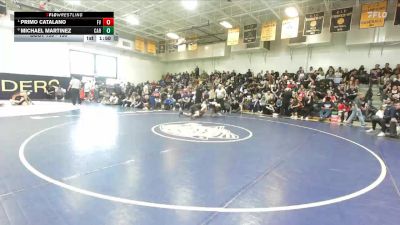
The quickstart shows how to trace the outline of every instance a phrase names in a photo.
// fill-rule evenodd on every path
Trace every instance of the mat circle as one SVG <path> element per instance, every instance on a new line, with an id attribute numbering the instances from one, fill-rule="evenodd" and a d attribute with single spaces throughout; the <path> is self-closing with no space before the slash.
<path id="1" fill-rule="evenodd" d="M 329 205 L 345 201 L 362 195 L 372 190 L 381 184 L 385 178 L 387 173 L 387 169 L 383 160 L 375 153 L 370 149 L 352 140 L 328 132 L 305 126 L 267 119 L 262 119 L 247 117 L 239 117 L 242 119 L 251 119 L 297 127 L 318 132 L 327 135 L 346 141 L 357 146 L 371 154 L 379 163 L 381 172 L 378 177 L 369 185 L 359 190 L 349 194 L 325 200 L 300 204 L 270 207 L 244 208 L 232 208 L 216 207 L 181 205 L 166 204 L 129 199 L 103 194 L 95 192 L 67 184 L 62 181 L 52 178 L 44 174 L 32 166 L 26 158 L 25 153 L 26 146 L 36 137 L 53 129 L 73 124 L 73 122 L 64 123 L 44 129 L 35 133 L 26 139 L 21 145 L 19 149 L 19 158 L 22 164 L 32 173 L 41 179 L 65 189 L 78 193 L 96 198 L 114 202 L 127 204 L 146 207 L 175 210 L 206 212 L 237 213 L 249 213 L 270 212 L 296 210 L 324 206 Z M 135 116 L 145 114 L 123 114 Z M 156 113 L 147 114 L 147 115 L 156 114 Z M 159 113 L 160 114 L 167 114 L 165 113 Z"/>

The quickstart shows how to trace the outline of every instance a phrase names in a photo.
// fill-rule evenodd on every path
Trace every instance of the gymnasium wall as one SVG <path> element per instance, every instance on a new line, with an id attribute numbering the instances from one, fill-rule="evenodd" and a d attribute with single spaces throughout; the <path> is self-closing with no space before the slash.
<path id="1" fill-rule="evenodd" d="M 393 65 L 400 63 L 399 57 L 400 45 L 396 43 L 351 45 L 346 46 L 346 33 L 333 34 L 331 43 L 322 45 L 288 47 L 288 40 L 279 40 L 271 42 L 271 51 L 247 53 L 231 53 L 227 51 L 224 57 L 210 58 L 192 60 L 162 61 L 158 58 L 132 52 L 132 51 L 113 48 L 107 46 L 78 43 L 14 43 L 13 38 L 12 25 L 8 16 L 0 17 L 0 73 L 8 73 L 66 77 L 70 76 L 69 54 L 70 50 L 77 50 L 113 56 L 118 58 L 118 78 L 125 81 L 138 82 L 158 79 L 167 72 L 173 72 L 192 71 L 197 64 L 201 71 L 226 70 L 235 70 L 239 72 L 244 72 L 250 68 L 256 72 L 263 70 L 275 70 L 282 71 L 286 69 L 290 71 L 296 71 L 299 66 L 307 67 L 311 66 L 322 67 L 326 70 L 329 65 L 350 68 L 359 67 L 362 63 L 368 70 L 376 63 L 383 64 L 387 61 Z"/>
<path id="2" fill-rule="evenodd" d="M 299 66 L 307 67 L 311 66 L 318 67 L 323 67 L 325 71 L 331 65 L 335 67 L 341 66 L 344 68 L 351 68 L 363 65 L 368 69 L 374 66 L 375 63 L 383 64 L 387 62 L 391 63 L 392 67 L 396 64 L 400 63 L 400 44 L 379 44 L 371 45 L 367 44 L 346 46 L 346 34 L 333 34 L 331 43 L 325 45 L 308 47 L 288 47 L 288 41 L 286 40 L 272 42 L 270 51 L 254 53 L 231 53 L 227 56 L 218 58 L 212 58 L 197 60 L 176 61 L 168 62 L 165 68 L 165 72 L 191 71 L 197 64 L 202 72 L 204 70 L 208 72 L 215 70 L 230 70 L 234 69 L 238 72 L 244 72 L 251 68 L 254 72 L 258 72 L 262 70 L 277 70 L 281 72 L 286 69 L 293 72 L 297 71 Z"/>
<path id="3" fill-rule="evenodd" d="M 12 25 L 9 20 L 9 16 L 0 17 L 0 73 L 9 73 L 31 75 L 41 75 L 65 77 L 70 77 L 69 54 L 70 50 L 77 50 L 111 56 L 116 56 L 118 65 L 118 78 L 122 80 L 130 81 L 135 83 L 150 80 L 155 80 L 159 79 L 163 71 L 164 63 L 160 62 L 156 57 L 151 57 L 134 53 L 127 50 L 121 50 L 93 44 L 73 43 L 14 43 L 13 38 Z"/>

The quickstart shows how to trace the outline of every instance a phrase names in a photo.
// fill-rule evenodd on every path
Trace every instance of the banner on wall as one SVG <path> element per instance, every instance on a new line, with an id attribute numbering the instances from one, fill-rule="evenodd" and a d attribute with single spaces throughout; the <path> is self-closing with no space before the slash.
<path id="1" fill-rule="evenodd" d="M 5 0 L 0 0 L 0 15 L 6 15 L 7 13 Z"/>
<path id="2" fill-rule="evenodd" d="M 189 51 L 193 51 L 197 50 L 198 44 L 197 46 L 197 42 L 192 42 L 188 44 L 188 49 Z"/>
<path id="3" fill-rule="evenodd" d="M 135 40 L 135 50 L 139 51 L 140 52 L 144 52 L 145 50 L 145 48 L 144 39 L 140 37 L 136 37 Z"/>
<path id="4" fill-rule="evenodd" d="M 159 44 L 159 48 L 158 49 L 159 53 L 165 53 L 166 51 L 166 42 L 164 41 L 160 41 Z"/>
<path id="5" fill-rule="evenodd" d="M 322 33 L 324 18 L 324 12 L 317 12 L 319 13 L 315 13 L 307 14 L 305 16 L 304 25 L 304 29 L 303 34 L 306 35 L 313 35 L 320 34 Z"/>
<path id="6" fill-rule="evenodd" d="M 0 99 L 10 99 L 13 94 L 24 91 L 31 91 L 30 98 L 34 100 L 37 99 L 47 99 L 46 90 L 47 85 L 59 84 L 62 88 L 67 89 L 69 85 L 70 77 L 39 76 L 41 75 L 25 75 L 4 73 L 0 73 Z"/>
<path id="7" fill-rule="evenodd" d="M 229 46 L 234 45 L 240 44 L 239 43 L 239 38 L 240 32 L 240 28 L 231 28 L 233 29 L 228 29 L 227 45 Z"/>
<path id="8" fill-rule="evenodd" d="M 298 36 L 299 22 L 299 17 L 294 17 L 296 18 L 291 18 L 283 20 L 282 23 L 281 39 L 283 39 L 294 38 Z"/>
<path id="9" fill-rule="evenodd" d="M 156 54 L 156 45 L 154 41 L 148 41 L 147 44 L 147 52 L 151 54 Z"/>
<path id="10" fill-rule="evenodd" d="M 185 52 L 186 50 L 186 44 L 180 44 L 182 45 L 178 45 L 178 52 Z"/>
<path id="11" fill-rule="evenodd" d="M 385 19 L 387 15 L 387 0 L 380 1 L 382 2 L 368 3 L 362 4 L 361 11 L 360 27 L 361 29 L 378 27 L 383 27 L 385 22 Z"/>
<path id="12" fill-rule="evenodd" d="M 399 25 L 400 23 L 400 0 L 398 0 L 396 6 L 396 10 L 394 22 L 394 25 Z"/>
<path id="13" fill-rule="evenodd" d="M 340 9 L 332 10 L 332 13 L 330 27 L 330 32 L 343 32 L 348 31 L 351 29 L 351 25 L 353 9 L 352 7 L 348 8 L 344 8 Z"/>
<path id="14" fill-rule="evenodd" d="M 243 38 L 243 42 L 246 43 L 254 43 L 256 41 L 257 33 L 257 24 L 252 24 L 248 25 L 245 25 L 244 27 Z"/>
<path id="15" fill-rule="evenodd" d="M 173 53 L 177 51 L 178 46 L 176 45 L 177 43 L 178 42 L 174 40 L 170 40 L 168 43 L 168 53 Z"/>
<path id="16" fill-rule="evenodd" d="M 272 22 L 267 22 L 262 25 L 261 37 L 261 41 L 274 41 L 276 37 L 276 32 L 277 22 L 275 21 L 270 21 Z"/>

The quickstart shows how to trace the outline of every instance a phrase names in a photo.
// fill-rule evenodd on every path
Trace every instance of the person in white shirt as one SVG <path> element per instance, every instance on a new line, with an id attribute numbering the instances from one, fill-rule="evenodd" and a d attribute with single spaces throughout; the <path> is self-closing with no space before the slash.
<path id="1" fill-rule="evenodd" d="M 147 84 L 143 86 L 143 95 L 148 95 L 149 93 L 149 88 Z"/>
<path id="2" fill-rule="evenodd" d="M 90 92 L 92 88 L 92 81 L 87 81 L 84 85 L 84 91 L 86 100 L 90 100 L 91 99 Z"/>
<path id="3" fill-rule="evenodd" d="M 117 105 L 119 100 L 119 99 L 115 92 L 113 92 L 109 99 L 109 104 L 112 105 Z"/>
<path id="4" fill-rule="evenodd" d="M 220 83 L 218 86 L 218 87 L 215 92 L 216 96 L 216 102 L 221 105 L 221 110 L 225 110 L 224 105 L 224 100 L 227 94 L 226 91 Z"/>
<path id="5" fill-rule="evenodd" d="M 72 102 L 73 105 L 76 105 L 77 101 L 79 104 L 79 92 L 81 85 L 81 81 L 74 76 L 72 76 L 68 89 L 67 89 L 70 93 L 70 95 Z"/>
<path id="6" fill-rule="evenodd" d="M 63 89 L 60 85 L 56 85 L 55 88 L 55 99 L 58 100 L 63 100 L 65 96 L 65 89 Z"/>
<path id="7" fill-rule="evenodd" d="M 317 81 L 321 81 L 321 80 L 325 79 L 325 75 L 323 73 L 319 73 L 316 78 Z"/>
<path id="8" fill-rule="evenodd" d="M 371 123 L 372 121 L 372 128 L 366 131 L 366 132 L 371 133 L 369 132 L 373 132 L 376 130 L 376 126 L 378 123 L 381 127 L 381 130 L 379 134 L 377 135 L 381 137 L 384 136 L 385 136 L 385 132 L 386 128 L 384 118 L 384 108 L 387 106 L 381 106 L 380 108 L 372 118 Z"/>

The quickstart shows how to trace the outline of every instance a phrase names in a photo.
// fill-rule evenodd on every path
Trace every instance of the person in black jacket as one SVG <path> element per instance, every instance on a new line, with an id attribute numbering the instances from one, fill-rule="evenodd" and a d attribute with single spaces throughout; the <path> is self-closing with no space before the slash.
<path id="1" fill-rule="evenodd" d="M 196 79 L 198 79 L 200 74 L 199 73 L 199 68 L 200 67 L 196 66 L 195 71 L 195 75 Z"/>
<path id="2" fill-rule="evenodd" d="M 301 112 L 302 119 L 306 120 L 310 119 L 308 118 L 311 113 L 313 110 L 314 101 L 314 97 L 313 92 L 309 91 L 305 97 L 303 99 L 303 104 L 304 106 Z"/>
<path id="3" fill-rule="evenodd" d="M 282 95 L 282 100 L 281 115 L 286 116 L 290 116 L 290 112 L 289 108 L 290 104 L 290 101 L 292 97 L 292 90 L 290 88 L 286 88 Z"/>
<path id="4" fill-rule="evenodd" d="M 199 104 L 203 102 L 202 101 L 203 89 L 201 85 L 200 85 L 196 88 L 195 95 L 195 104 Z"/>
<path id="5" fill-rule="evenodd" d="M 352 101 L 357 97 L 358 93 L 358 91 L 356 87 L 354 86 L 350 86 L 350 88 L 346 90 L 346 99 L 350 101 Z"/>
<path id="6" fill-rule="evenodd" d="M 381 127 L 381 132 L 376 136 L 385 136 L 388 129 L 387 124 L 392 123 L 397 123 L 397 121 L 399 118 L 400 103 L 395 103 L 394 105 L 386 107 L 386 108 L 383 113 L 383 117 L 377 116 L 373 118 L 372 123 L 373 126 L 372 129 L 367 130 L 367 132 L 372 132 L 375 130 L 376 124 L 379 124 Z M 391 135 L 395 135 L 395 133 L 397 131 L 395 131 L 391 133 L 394 133 L 394 134 Z"/>

